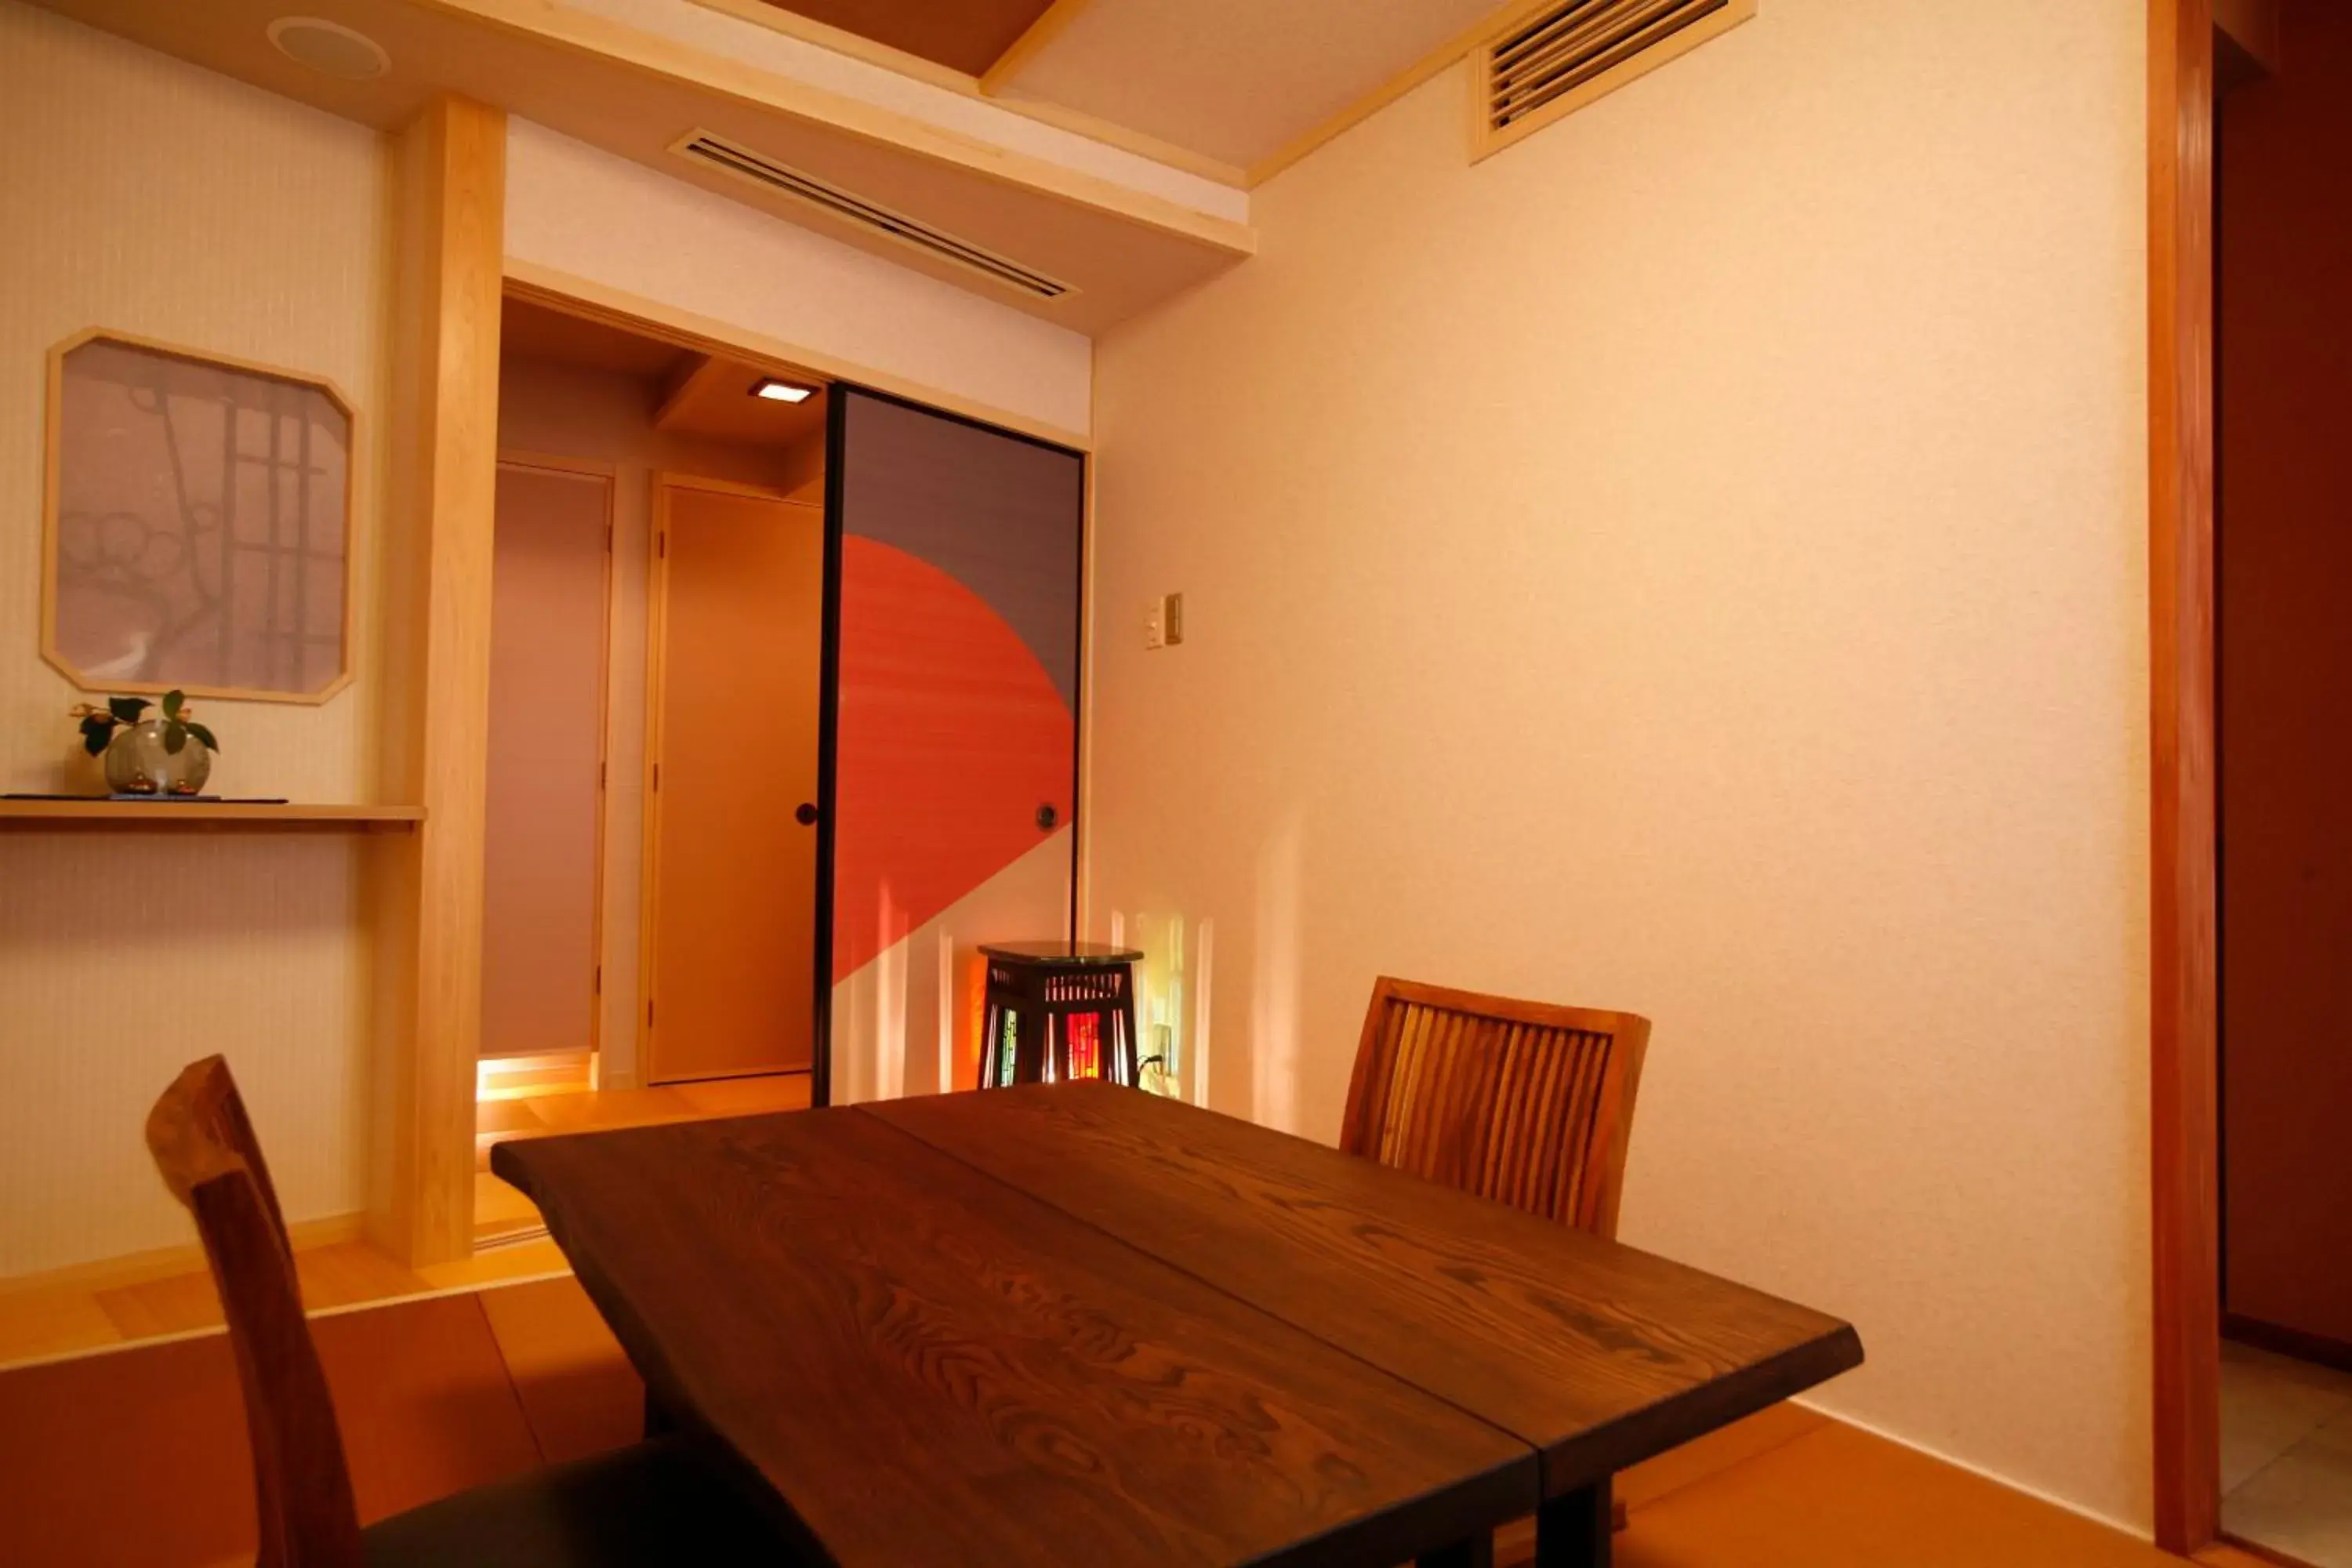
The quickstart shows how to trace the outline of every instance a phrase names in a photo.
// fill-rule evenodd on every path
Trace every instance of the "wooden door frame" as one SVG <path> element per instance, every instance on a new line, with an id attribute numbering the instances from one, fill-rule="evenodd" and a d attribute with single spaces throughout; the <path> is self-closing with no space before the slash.
<path id="1" fill-rule="evenodd" d="M 646 1087 L 656 1087 L 652 1005 L 656 974 L 655 934 L 658 921 L 659 797 L 656 784 L 665 722 L 664 679 L 668 608 L 668 560 L 666 551 L 671 490 L 680 489 L 773 501 L 812 510 L 822 536 L 824 526 L 824 507 L 774 488 L 658 468 L 651 476 L 652 500 L 647 542 L 646 724 L 641 824 L 641 876 L 639 910 L 638 1009 L 635 1023 L 637 1079 Z M 819 867 L 813 931 L 822 933 L 831 920 L 831 893 Z M 823 1051 L 821 1004 L 812 1018 L 812 1077 Z M 717 1076 L 755 1076 L 791 1069 L 761 1069 Z"/>
<path id="2" fill-rule="evenodd" d="M 2219 100 L 2225 89 L 2281 69 L 2282 0 L 2150 0 L 2148 104 L 2150 531 L 2152 1204 L 2154 1278 L 2154 1500 L 2158 1544 L 2211 1563 L 2245 1564 L 2247 1554 L 2221 1542 L 2220 1352 L 2223 1325 L 2223 1263 L 2216 552 Z"/>
<path id="3" fill-rule="evenodd" d="M 377 790 L 384 799 L 423 808 L 414 833 L 383 836 L 362 868 L 373 965 L 364 1234 L 383 1251 L 414 1267 L 457 1260 L 472 1253 L 488 699 L 488 564 L 493 531 L 501 295 L 802 378 L 854 381 L 1085 451 L 1089 436 L 503 252 L 506 115 L 458 98 L 436 97 L 393 140 L 394 236 L 386 523 L 364 543 L 379 552 L 385 610 L 373 657 L 383 714 Z"/>
<path id="4" fill-rule="evenodd" d="M 770 336 L 737 323 L 699 314 L 647 296 L 520 258 L 508 257 L 503 267 L 504 294 L 576 318 L 618 327 L 632 333 L 702 353 L 718 354 L 803 383 L 847 383 L 980 425 L 1084 452 L 1092 450 L 1091 436 L 814 347 Z"/>
<path id="5" fill-rule="evenodd" d="M 2216 76 L 2213 0 L 2150 0 L 2148 102 L 2151 789 L 2151 1116 L 2154 1333 L 2154 1497 L 2157 1544 L 2184 1556 L 2210 1546 L 2220 1530 L 2220 1214 L 2218 873 L 2214 658 L 2214 185 Z"/>
<path id="6" fill-rule="evenodd" d="M 499 468 L 513 467 L 602 480 L 604 484 L 603 576 L 600 595 L 599 656 L 597 661 L 597 782 L 594 823 L 591 942 L 595 979 L 591 991 L 589 1053 L 592 1084 L 602 1081 L 603 1006 L 601 976 L 604 960 L 606 868 L 612 714 L 611 691 L 612 631 L 617 579 L 614 568 L 614 532 L 619 478 L 617 464 L 500 446 L 496 458 Z M 496 627 L 494 611 L 491 636 L 495 644 Z"/>

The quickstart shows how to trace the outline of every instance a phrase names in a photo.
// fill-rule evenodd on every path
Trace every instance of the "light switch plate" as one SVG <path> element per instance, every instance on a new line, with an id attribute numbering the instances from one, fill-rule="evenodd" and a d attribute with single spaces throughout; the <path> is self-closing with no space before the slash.
<path id="1" fill-rule="evenodd" d="M 1150 602 L 1145 623 L 1145 637 L 1144 645 L 1147 650 L 1162 647 L 1166 642 L 1164 621 L 1164 599 L 1156 597 Z"/>

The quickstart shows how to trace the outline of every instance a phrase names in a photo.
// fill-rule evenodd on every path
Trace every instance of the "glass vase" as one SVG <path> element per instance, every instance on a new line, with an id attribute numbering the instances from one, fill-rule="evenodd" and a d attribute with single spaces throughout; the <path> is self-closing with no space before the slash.
<path id="1" fill-rule="evenodd" d="M 210 773 L 211 752 L 201 742 L 190 735 L 176 755 L 168 751 L 165 741 L 166 721 L 152 719 L 119 729 L 103 753 L 103 768 L 108 787 L 113 794 L 134 795 L 193 795 L 199 792 Z"/>

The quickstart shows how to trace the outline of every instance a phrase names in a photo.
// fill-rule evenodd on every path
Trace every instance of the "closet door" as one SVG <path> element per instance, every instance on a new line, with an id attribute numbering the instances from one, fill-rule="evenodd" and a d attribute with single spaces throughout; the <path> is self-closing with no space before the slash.
<path id="1" fill-rule="evenodd" d="M 1079 454 L 843 387 L 832 400 L 828 481 L 835 573 L 824 873 L 831 889 L 826 1069 L 823 1090 L 837 1104 L 971 1085 L 977 1067 L 976 946 L 981 942 L 1065 937 L 1071 931 L 1084 470 Z"/>
<path id="2" fill-rule="evenodd" d="M 600 933 L 606 618 L 613 477 L 501 458 L 497 477 L 486 810 L 481 1057 L 498 1058 L 590 1051 L 598 1045 L 595 1015 Z"/>
<path id="3" fill-rule="evenodd" d="M 731 486 L 665 475 L 658 479 L 651 622 L 657 665 L 651 684 L 644 1055 L 650 1084 L 804 1069 L 811 1066 L 817 883 L 815 834 L 798 810 L 817 793 L 824 520 L 815 507 Z"/>

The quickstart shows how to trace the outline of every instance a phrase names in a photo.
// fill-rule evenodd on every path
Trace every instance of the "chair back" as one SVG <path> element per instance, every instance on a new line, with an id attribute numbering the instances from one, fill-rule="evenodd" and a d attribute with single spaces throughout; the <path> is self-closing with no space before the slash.
<path id="1" fill-rule="evenodd" d="M 1651 1023 L 1639 1016 L 1517 1001 L 1383 977 L 1376 982 L 1353 1070 L 1342 1130 L 1341 1147 L 1352 1152 L 1612 1238 L 1615 1234 L 1631 1121 Z"/>
<path id="2" fill-rule="evenodd" d="M 259 1532 L 258 1568 L 361 1568 L 364 1561 L 354 1497 L 330 1392 L 303 1314 L 288 1233 L 251 1124 L 224 1058 L 214 1056 L 186 1067 L 152 1109 L 145 1129 L 149 1149 L 169 1189 L 194 1216 L 224 1310 L 246 1412 L 254 1468 Z"/>

